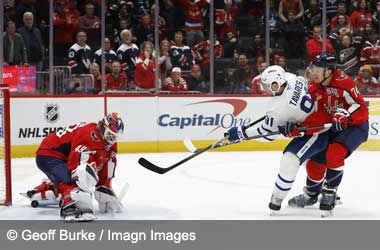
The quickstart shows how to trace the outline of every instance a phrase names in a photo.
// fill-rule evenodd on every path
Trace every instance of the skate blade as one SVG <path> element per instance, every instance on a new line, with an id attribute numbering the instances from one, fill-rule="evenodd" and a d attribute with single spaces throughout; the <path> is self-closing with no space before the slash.
<path id="1" fill-rule="evenodd" d="M 63 220 L 63 221 L 68 223 L 77 222 L 90 222 L 96 219 L 95 215 L 91 213 L 85 213 L 79 216 L 72 215 L 64 217 Z"/>
<path id="2" fill-rule="evenodd" d="M 274 210 L 270 210 L 270 211 L 269 215 L 272 216 L 276 216 L 280 215 L 280 211 Z"/>
<path id="3" fill-rule="evenodd" d="M 329 211 L 321 211 L 321 218 L 327 218 L 333 216 L 333 211 L 331 210 Z"/>

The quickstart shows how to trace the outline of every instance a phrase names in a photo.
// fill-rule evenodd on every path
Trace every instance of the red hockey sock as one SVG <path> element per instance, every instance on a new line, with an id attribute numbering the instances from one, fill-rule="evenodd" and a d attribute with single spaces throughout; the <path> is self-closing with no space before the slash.
<path id="1" fill-rule="evenodd" d="M 325 174 L 327 166 L 323 164 L 315 162 L 316 161 L 310 160 L 306 163 L 306 169 L 308 177 L 311 180 L 318 182 L 322 181 L 325 176 Z"/>
<path id="2" fill-rule="evenodd" d="M 327 167 L 332 169 L 336 169 L 344 166 L 344 160 L 346 156 L 347 156 L 349 152 L 347 148 L 343 145 L 339 143 L 333 143 L 331 144 L 330 144 L 327 150 L 326 155 Z"/>

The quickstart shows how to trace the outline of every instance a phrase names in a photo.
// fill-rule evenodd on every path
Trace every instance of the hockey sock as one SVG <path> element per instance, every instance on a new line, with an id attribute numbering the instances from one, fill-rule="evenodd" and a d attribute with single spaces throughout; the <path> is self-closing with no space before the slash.
<path id="1" fill-rule="evenodd" d="M 343 170 L 337 169 L 332 169 L 328 168 L 326 172 L 326 185 L 329 187 L 338 187 L 341 182 L 343 175 Z"/>
<path id="2" fill-rule="evenodd" d="M 320 193 L 321 189 L 324 179 L 326 171 L 326 165 L 324 164 L 319 163 L 312 160 L 309 160 L 306 165 L 306 169 L 308 177 L 307 176 L 306 185 L 306 191 L 311 195 L 316 195 Z"/>

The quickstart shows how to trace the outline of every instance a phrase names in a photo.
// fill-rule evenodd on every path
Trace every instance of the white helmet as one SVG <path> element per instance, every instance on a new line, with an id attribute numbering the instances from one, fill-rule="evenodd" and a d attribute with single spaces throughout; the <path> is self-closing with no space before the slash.
<path id="1" fill-rule="evenodd" d="M 261 75 L 261 85 L 264 90 L 269 91 L 275 96 L 277 92 L 278 91 L 273 91 L 271 87 L 273 83 L 277 83 L 278 85 L 278 89 L 280 89 L 280 87 L 286 83 L 286 78 L 285 71 L 282 67 L 277 65 L 273 65 L 265 69 Z"/>

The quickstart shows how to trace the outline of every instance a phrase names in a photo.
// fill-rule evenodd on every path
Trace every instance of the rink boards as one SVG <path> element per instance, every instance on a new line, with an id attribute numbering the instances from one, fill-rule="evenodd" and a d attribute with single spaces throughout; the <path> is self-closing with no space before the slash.
<path id="1" fill-rule="evenodd" d="M 124 153 L 131 152 L 173 152 L 186 151 L 182 142 L 184 138 L 191 138 L 195 145 L 199 147 L 207 145 L 222 137 L 224 132 L 231 127 L 249 123 L 263 116 L 267 107 L 270 103 L 270 98 L 266 97 L 238 96 L 225 96 L 219 95 L 210 97 L 206 95 L 197 96 L 181 95 L 170 96 L 166 95 L 153 96 L 149 95 L 125 95 L 121 96 L 80 96 L 48 97 L 33 96 L 25 97 L 11 97 L 11 135 L 12 157 L 20 157 L 33 156 L 40 142 L 49 132 L 53 132 L 63 128 L 68 125 L 84 121 L 89 122 L 98 121 L 105 113 L 113 111 L 120 113 L 125 123 L 125 132 L 119 144 L 119 151 Z M 370 123 L 369 140 L 361 146 L 361 150 L 380 150 L 380 98 L 366 98 L 370 111 Z M 219 149 L 228 151 L 237 150 L 241 151 L 248 150 L 282 150 L 287 143 L 287 139 L 282 137 L 275 141 L 268 143 L 259 142 L 254 140 Z"/>

